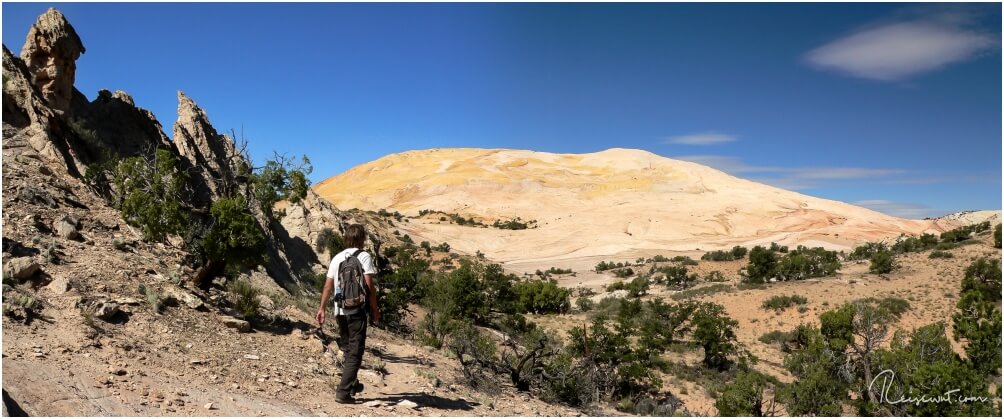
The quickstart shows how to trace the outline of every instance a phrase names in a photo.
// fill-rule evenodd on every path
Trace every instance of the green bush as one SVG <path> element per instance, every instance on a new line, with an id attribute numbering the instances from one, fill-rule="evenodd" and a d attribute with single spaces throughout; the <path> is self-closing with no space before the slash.
<path id="1" fill-rule="evenodd" d="M 761 307 L 766 310 L 782 311 L 793 306 L 806 304 L 808 301 L 805 297 L 798 295 L 778 295 L 769 298 L 763 302 Z"/>
<path id="2" fill-rule="evenodd" d="M 888 247 L 884 243 L 876 242 L 868 242 L 863 245 L 856 247 L 847 257 L 848 260 L 868 260 L 876 253 L 882 251 L 887 251 Z"/>
<path id="3" fill-rule="evenodd" d="M 994 229 L 994 247 L 1000 249 L 1002 248 L 1002 224 L 999 223 Z"/>
<path id="4" fill-rule="evenodd" d="M 265 165 L 250 175 L 250 182 L 262 210 L 269 218 L 274 218 L 273 209 L 275 203 L 281 200 L 286 200 L 294 204 L 305 198 L 309 185 L 309 180 L 305 177 L 312 172 L 312 167 L 308 158 L 303 156 L 300 163 L 294 165 L 292 161 L 284 156 L 276 154 L 274 159 L 266 161 Z"/>
<path id="5" fill-rule="evenodd" d="M 783 281 L 794 280 L 801 280 L 809 278 L 833 276 L 841 266 L 836 253 L 819 247 L 809 249 L 800 245 L 797 249 L 783 256 L 777 265 L 773 274 Z"/>
<path id="6" fill-rule="evenodd" d="M 894 268 L 894 257 L 891 251 L 879 251 L 872 255 L 870 262 L 869 272 L 875 274 L 886 274 L 891 272 Z"/>
<path id="7" fill-rule="evenodd" d="M 715 405 L 718 411 L 718 415 L 726 417 L 751 416 L 755 417 L 774 416 L 773 403 L 768 400 L 768 392 L 774 393 L 775 386 L 771 382 L 771 378 L 752 370 L 747 370 L 739 373 L 731 384 L 727 385 L 716 400 Z"/>
<path id="8" fill-rule="evenodd" d="M 657 272 L 664 274 L 665 278 L 662 280 L 667 286 L 674 287 L 678 289 L 685 289 L 693 286 L 697 279 L 696 273 L 688 275 L 688 271 L 686 267 L 678 266 L 665 266 L 657 269 Z"/>
<path id="9" fill-rule="evenodd" d="M 318 235 L 314 245 L 315 251 L 320 252 L 325 251 L 332 256 L 345 249 L 345 245 L 343 237 L 330 228 L 323 228 Z"/>
<path id="10" fill-rule="evenodd" d="M 163 241 L 168 234 L 181 234 L 189 224 L 188 212 L 182 207 L 182 192 L 187 188 L 188 176 L 180 167 L 174 155 L 168 150 L 158 149 L 151 157 L 132 157 L 119 161 L 115 168 L 112 184 L 112 206 L 119 210 L 127 223 L 141 229 L 146 240 Z"/>
<path id="11" fill-rule="evenodd" d="M 237 196 L 228 198 L 221 198 L 213 203 L 210 212 L 214 222 L 202 240 L 202 248 L 204 259 L 208 261 L 220 261 L 229 266 L 240 268 L 252 267 L 265 262 L 266 245 L 265 237 L 255 219 L 248 211 L 243 196 Z"/>
<path id="12" fill-rule="evenodd" d="M 566 288 L 558 287 L 556 282 L 552 281 L 536 280 L 518 282 L 513 285 L 513 291 L 516 295 L 515 304 L 515 309 L 521 313 L 548 314 L 559 314 L 567 312 L 570 307 L 569 299 L 570 295 L 570 291 Z"/>
<path id="13" fill-rule="evenodd" d="M 684 266 L 697 266 L 698 262 L 694 260 L 687 256 L 676 256 L 671 259 L 672 262 L 677 262 Z"/>
<path id="14" fill-rule="evenodd" d="M 589 312 L 595 307 L 595 303 L 588 297 L 584 296 L 579 296 L 576 300 L 576 305 L 580 312 Z"/>
<path id="15" fill-rule="evenodd" d="M 736 335 L 737 321 L 728 317 L 723 306 L 713 303 L 700 303 L 694 312 L 691 321 L 693 339 L 704 348 L 703 363 L 707 366 L 721 370 L 725 369 L 734 362 L 744 358 L 744 353 Z"/>
<path id="16" fill-rule="evenodd" d="M 774 251 L 766 249 L 761 246 L 756 246 L 750 251 L 749 262 L 746 268 L 746 276 L 743 282 L 758 283 L 764 283 L 773 276 L 778 262 Z"/>
<path id="17" fill-rule="evenodd" d="M 634 275 L 635 273 L 632 268 L 628 267 L 629 268 L 621 268 L 613 270 L 614 275 L 618 278 L 625 278 Z"/>
<path id="18" fill-rule="evenodd" d="M 996 259 L 990 260 L 984 258 L 980 258 L 967 267 L 962 283 L 962 294 L 972 290 L 978 291 L 983 294 L 986 300 L 991 301 L 1001 301 L 1002 274 L 1000 260 Z"/>
<path id="19" fill-rule="evenodd" d="M 748 251 L 745 247 L 739 246 L 735 246 L 729 251 L 720 250 L 714 251 L 710 251 L 704 254 L 701 258 L 702 260 L 717 261 L 732 261 L 741 259 L 747 255 Z"/>

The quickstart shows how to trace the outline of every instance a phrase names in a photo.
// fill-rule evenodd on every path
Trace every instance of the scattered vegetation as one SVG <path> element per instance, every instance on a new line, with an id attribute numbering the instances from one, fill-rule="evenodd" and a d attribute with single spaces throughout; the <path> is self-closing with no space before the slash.
<path id="1" fill-rule="evenodd" d="M 730 261 L 742 259 L 747 255 L 748 251 L 745 247 L 739 246 L 735 246 L 729 251 L 720 250 L 707 252 L 701 258 L 702 260 L 715 261 Z"/>
<path id="2" fill-rule="evenodd" d="M 259 290 L 248 282 L 243 280 L 239 280 L 228 283 L 227 290 L 230 295 L 230 302 L 232 306 L 241 317 L 250 322 L 254 321 L 258 315 L 259 303 L 258 296 L 261 294 Z"/>
<path id="3" fill-rule="evenodd" d="M 796 295 L 776 295 L 778 296 L 773 296 L 765 300 L 762 305 L 762 309 L 769 310 L 782 311 L 793 306 L 806 304 L 809 301 L 804 296 Z"/>

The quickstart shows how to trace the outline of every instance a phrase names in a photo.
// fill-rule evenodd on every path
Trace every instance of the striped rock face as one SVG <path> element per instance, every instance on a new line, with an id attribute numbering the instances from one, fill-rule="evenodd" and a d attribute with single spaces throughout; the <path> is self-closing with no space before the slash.
<path id="1" fill-rule="evenodd" d="M 415 216 L 423 209 L 459 214 L 489 224 L 510 219 L 535 220 L 537 228 L 517 231 L 463 226 L 440 221 L 440 213 L 421 217 L 401 231 L 439 242 L 446 241 L 459 250 L 473 252 L 478 250 L 499 261 L 527 261 L 616 254 L 636 249 L 685 250 L 725 248 L 738 244 L 782 243 L 845 249 L 859 242 L 946 229 L 939 222 L 901 219 L 842 202 L 821 199 L 738 178 L 699 164 L 666 158 L 640 150 L 614 149 L 588 154 L 557 154 L 518 150 L 492 149 L 430 149 L 390 155 L 356 167 L 317 184 L 314 191 L 341 209 L 388 210 Z"/>

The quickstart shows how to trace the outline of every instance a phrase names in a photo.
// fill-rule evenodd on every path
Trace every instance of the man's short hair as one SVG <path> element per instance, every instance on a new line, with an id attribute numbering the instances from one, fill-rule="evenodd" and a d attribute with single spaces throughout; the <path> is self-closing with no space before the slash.
<path id="1" fill-rule="evenodd" d="M 365 243 L 366 233 L 364 227 L 359 224 L 353 224 L 347 227 L 345 235 L 346 248 L 355 248 L 362 249 Z"/>

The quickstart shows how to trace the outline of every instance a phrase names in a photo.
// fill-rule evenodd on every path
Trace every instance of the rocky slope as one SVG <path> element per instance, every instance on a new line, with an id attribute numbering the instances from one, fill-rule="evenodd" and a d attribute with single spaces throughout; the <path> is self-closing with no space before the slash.
<path id="1" fill-rule="evenodd" d="M 513 262 L 542 261 L 617 254 L 640 249 L 679 250 L 710 249 L 764 243 L 819 245 L 840 250 L 864 241 L 891 239 L 899 235 L 942 231 L 956 223 L 901 219 L 845 203 L 811 197 L 735 177 L 698 164 L 665 158 L 642 150 L 613 149 L 589 154 L 559 154 L 507 149 L 429 149 L 394 154 L 363 164 L 317 184 L 314 191 L 340 208 L 391 209 L 415 216 L 422 208 L 472 216 L 487 223 L 516 218 L 537 221 L 538 229 L 516 231 L 462 227 L 438 221 L 438 215 L 412 226 L 409 233 L 451 243 L 455 248 L 469 252 L 480 250 L 493 259 Z"/>
<path id="2" fill-rule="evenodd" d="M 329 255 L 315 253 L 311 245 L 323 227 L 341 230 L 353 221 L 371 226 L 371 248 L 378 252 L 383 243 L 396 243 L 388 221 L 360 212 L 343 212 L 311 193 L 300 204 L 284 206 L 285 215 L 273 222 L 258 211 L 252 215 L 268 238 L 268 265 L 240 275 L 262 290 L 260 316 L 268 320 L 253 327 L 235 317 L 219 278 L 200 288 L 193 285 L 203 268 L 192 264 L 179 236 L 162 243 L 149 242 L 95 191 L 81 181 L 90 166 L 106 160 L 147 154 L 157 149 L 170 151 L 190 175 L 191 188 L 184 190 L 183 203 L 196 221 L 214 200 L 231 192 L 249 196 L 241 168 L 248 163 L 234 140 L 217 132 L 204 110 L 181 92 L 173 142 L 164 135 L 161 123 L 124 92 L 100 91 L 92 102 L 73 87 L 75 61 L 85 49 L 75 30 L 57 9 L 49 9 L 32 28 L 19 58 L 3 47 L 3 300 L 2 347 L 4 416 L 21 413 L 46 416 L 91 415 L 163 416 L 452 415 L 558 415 L 576 413 L 510 392 L 489 396 L 460 385 L 454 360 L 378 330 L 373 330 L 361 379 L 368 388 L 358 396 L 366 405 L 335 405 L 331 386 L 338 378 L 340 353 L 327 338 L 335 333 L 329 321 L 325 336 L 316 335 L 312 317 L 318 297 L 301 288 L 303 271 L 321 271 Z"/>

